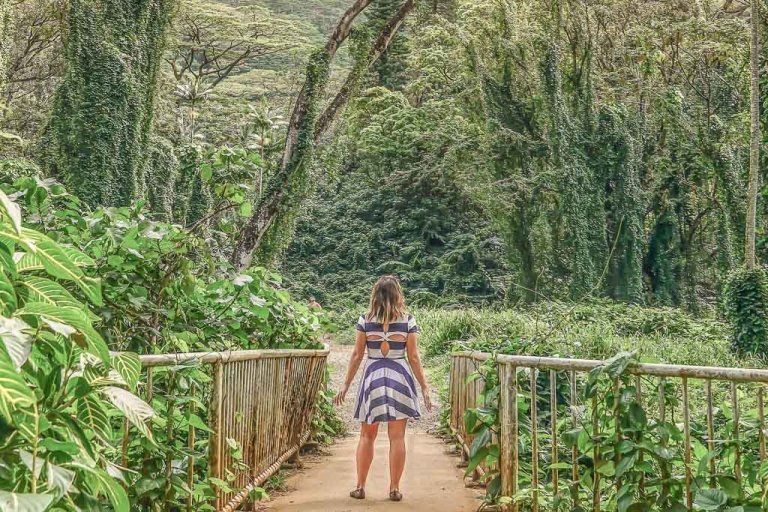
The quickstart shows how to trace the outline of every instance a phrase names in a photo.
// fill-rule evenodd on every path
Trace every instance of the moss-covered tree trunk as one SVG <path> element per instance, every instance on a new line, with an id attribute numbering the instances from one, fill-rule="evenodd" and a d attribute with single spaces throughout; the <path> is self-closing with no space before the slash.
<path id="1" fill-rule="evenodd" d="M 7 58 L 9 50 L 8 39 L 8 29 L 10 21 L 11 4 L 10 0 L 0 0 L 0 93 L 4 89 L 7 77 L 6 78 Z"/>
<path id="2" fill-rule="evenodd" d="M 124 205 L 143 194 L 143 178 L 147 159 L 159 67 L 164 49 L 165 35 L 173 13 L 176 0 L 72 0 L 69 7 L 65 40 L 66 73 L 57 91 L 50 120 L 42 139 L 43 163 L 47 170 L 65 181 L 71 190 L 90 205 Z"/>
<path id="3" fill-rule="evenodd" d="M 760 97 L 759 86 L 760 72 L 759 7 L 761 0 L 751 0 L 750 91 L 750 141 L 749 176 L 745 234 L 745 266 L 733 274 L 725 290 L 725 311 L 732 325 L 732 347 L 737 352 L 755 353 L 765 355 L 768 351 L 768 276 L 763 268 L 757 264 L 755 247 L 757 199 L 759 179 L 760 141 Z"/>
<path id="4" fill-rule="evenodd" d="M 232 263 L 239 269 L 250 266 L 255 250 L 267 248 L 267 253 L 280 244 L 283 229 L 291 226 L 294 215 L 305 198 L 309 183 L 309 172 L 316 144 L 355 93 L 362 77 L 361 66 L 357 66 L 352 70 L 327 107 L 321 112 L 320 105 L 325 95 L 330 71 L 330 65 L 339 47 L 349 36 L 354 20 L 371 4 L 372 0 L 357 0 L 343 15 L 323 48 L 313 53 L 308 64 L 305 83 L 297 98 L 289 124 L 280 168 L 271 179 L 255 211 L 239 234 L 239 238 L 231 258 Z M 414 8 L 415 0 L 405 0 L 397 11 L 383 27 L 374 41 L 365 60 L 365 66 L 368 70 L 386 50 L 405 19 Z"/>
<path id="5" fill-rule="evenodd" d="M 757 199 L 759 183 L 759 170 L 761 133 L 760 126 L 760 94 L 759 90 L 760 74 L 760 42 L 759 38 L 760 24 L 759 8 L 760 0 L 751 0 L 751 32 L 750 55 L 750 125 L 749 177 L 746 220 L 745 243 L 745 264 L 748 269 L 754 269 L 756 262 L 756 251 L 755 247 Z"/>

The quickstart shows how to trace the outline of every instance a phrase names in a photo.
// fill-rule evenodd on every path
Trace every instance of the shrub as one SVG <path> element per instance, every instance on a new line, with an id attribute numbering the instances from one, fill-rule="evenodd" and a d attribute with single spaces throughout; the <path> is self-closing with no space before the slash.
<path id="1" fill-rule="evenodd" d="M 768 275 L 763 268 L 746 269 L 742 268 L 733 273 L 728 282 L 725 289 L 725 313 L 732 327 L 731 342 L 732 349 L 738 353 L 747 353 L 763 355 L 768 354 Z"/>

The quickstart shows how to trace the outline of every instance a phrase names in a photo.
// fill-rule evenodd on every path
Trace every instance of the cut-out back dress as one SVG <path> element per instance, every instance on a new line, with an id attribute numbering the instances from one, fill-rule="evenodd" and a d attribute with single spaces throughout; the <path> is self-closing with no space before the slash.
<path id="1" fill-rule="evenodd" d="M 406 358 L 406 340 L 409 333 L 419 332 L 413 316 L 408 314 L 390 323 L 385 331 L 383 325 L 375 318 L 368 318 L 364 315 L 360 316 L 355 329 L 366 334 L 367 359 L 362 373 L 355 410 L 355 419 L 368 424 L 420 417 L 420 411 L 414 376 Z M 381 351 L 384 340 L 388 344 L 389 350 Z"/>

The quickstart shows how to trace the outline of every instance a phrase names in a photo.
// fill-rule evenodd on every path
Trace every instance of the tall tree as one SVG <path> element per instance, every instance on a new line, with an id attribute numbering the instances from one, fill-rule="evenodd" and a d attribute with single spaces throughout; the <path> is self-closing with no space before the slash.
<path id="1" fill-rule="evenodd" d="M 0 0 L 0 93 L 4 89 L 6 78 L 7 59 L 8 51 L 8 31 L 11 7 L 10 4 L 10 0 Z"/>
<path id="2" fill-rule="evenodd" d="M 254 213 L 241 231 L 231 260 L 238 269 L 250 266 L 254 251 L 262 245 L 269 235 L 279 235 L 280 227 L 290 226 L 292 215 L 305 196 L 314 147 L 355 92 L 363 75 L 358 67 L 352 70 L 325 110 L 320 115 L 320 104 L 325 96 L 330 72 L 330 65 L 340 46 L 349 36 L 354 20 L 371 4 L 372 0 L 356 0 L 341 18 L 323 48 L 313 53 L 307 66 L 306 80 L 296 100 L 290 120 L 280 167 L 271 179 Z M 406 0 L 383 27 L 371 46 L 365 61 L 368 69 L 384 53 L 403 22 L 415 5 L 415 0 Z"/>
<path id="3" fill-rule="evenodd" d="M 142 195 L 145 166 L 152 123 L 158 73 L 165 45 L 165 38 L 176 4 L 174 0 L 72 0 L 69 7 L 65 37 L 66 73 L 56 93 L 53 110 L 42 140 L 44 167 L 64 180 L 72 191 L 90 205 L 123 205 Z"/>
<path id="4" fill-rule="evenodd" d="M 757 200 L 759 181 L 760 146 L 761 140 L 760 113 L 760 94 L 759 90 L 760 74 L 760 42 L 759 38 L 760 26 L 759 0 L 751 0 L 750 45 L 750 141 L 749 164 L 748 200 L 747 207 L 745 237 L 745 264 L 748 269 L 753 269 L 756 264 L 756 251 L 755 247 L 756 233 L 756 222 Z"/>

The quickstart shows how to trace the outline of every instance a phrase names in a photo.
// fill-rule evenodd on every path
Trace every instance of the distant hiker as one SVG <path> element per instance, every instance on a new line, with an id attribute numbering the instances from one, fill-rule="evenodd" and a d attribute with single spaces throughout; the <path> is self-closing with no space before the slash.
<path id="1" fill-rule="evenodd" d="M 310 308 L 321 309 L 323 309 L 322 308 L 319 302 L 318 303 L 316 299 L 314 296 L 310 296 L 309 299 L 309 304 L 308 304 Z"/>
<path id="2" fill-rule="evenodd" d="M 356 327 L 356 342 L 351 357 L 344 384 L 333 400 L 336 405 L 343 403 L 351 383 L 354 378 L 366 352 L 368 357 L 362 375 L 355 407 L 355 419 L 361 422 L 361 431 L 357 449 L 357 487 L 350 494 L 351 498 L 365 499 L 365 485 L 374 453 L 374 443 L 380 422 L 388 422 L 388 435 L 390 443 L 390 475 L 389 500 L 399 501 L 403 498 L 398 486 L 405 467 L 406 448 L 404 439 L 408 418 L 419 418 L 420 414 L 416 386 L 418 381 L 426 408 L 429 412 L 432 407 L 429 390 L 419 356 L 417 341 L 418 328 L 414 317 L 407 313 L 400 284 L 395 276 L 383 276 L 375 284 L 372 291 L 368 311 L 359 317 Z"/>

